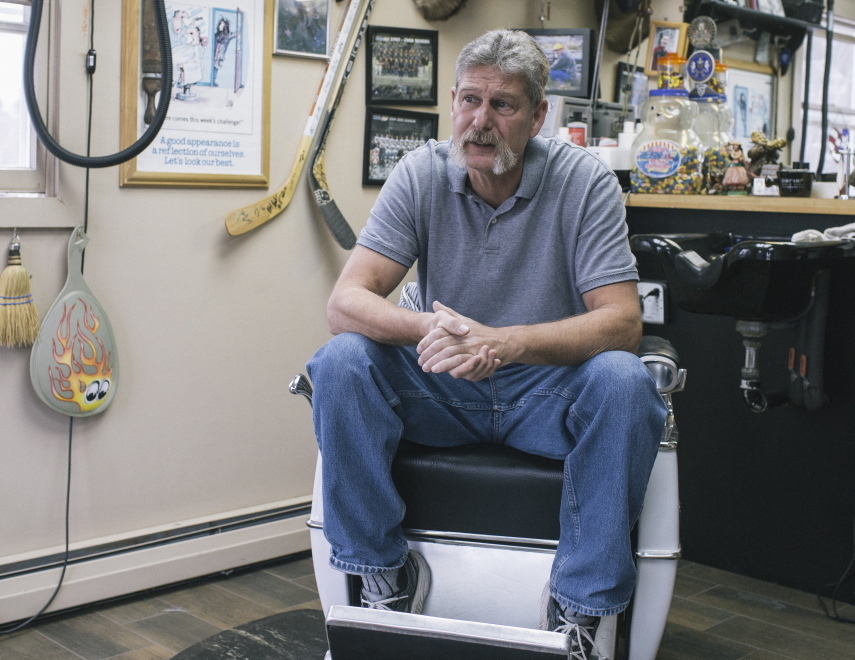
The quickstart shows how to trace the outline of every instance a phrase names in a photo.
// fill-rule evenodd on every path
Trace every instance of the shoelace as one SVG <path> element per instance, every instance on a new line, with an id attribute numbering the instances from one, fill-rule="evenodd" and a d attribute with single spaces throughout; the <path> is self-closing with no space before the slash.
<path id="1" fill-rule="evenodd" d="M 361 598 L 362 606 L 371 609 L 391 610 L 392 609 L 388 606 L 393 603 L 407 598 L 406 594 L 405 595 L 392 596 L 388 598 L 375 601 L 371 601 Z"/>
<path id="2" fill-rule="evenodd" d="M 588 656 L 585 648 L 584 641 L 589 642 L 592 650 L 596 648 L 596 646 L 588 628 L 567 620 L 561 614 L 557 614 L 558 618 L 561 624 L 554 628 L 553 632 L 569 635 L 571 642 L 570 654 L 569 657 L 575 660 L 588 660 Z"/>

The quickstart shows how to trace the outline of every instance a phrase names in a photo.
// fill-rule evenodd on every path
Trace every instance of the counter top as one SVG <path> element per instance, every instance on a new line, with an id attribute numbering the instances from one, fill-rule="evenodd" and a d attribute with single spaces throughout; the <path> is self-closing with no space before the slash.
<path id="1" fill-rule="evenodd" d="M 820 215 L 855 215 L 855 199 L 847 200 L 767 196 L 686 195 L 650 194 L 630 193 L 627 198 L 625 206 L 640 208 L 664 208 L 671 209 L 785 213 L 796 213 Z"/>

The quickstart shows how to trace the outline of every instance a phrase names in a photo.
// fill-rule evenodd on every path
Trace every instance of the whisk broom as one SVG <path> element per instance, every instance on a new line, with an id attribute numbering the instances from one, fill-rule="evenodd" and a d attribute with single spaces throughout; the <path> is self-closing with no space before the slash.
<path id="1" fill-rule="evenodd" d="M 32 345 L 39 331 L 38 313 L 33 303 L 28 275 L 22 264 L 20 253 L 20 239 L 15 231 L 8 253 L 8 265 L 0 274 L 0 345 L 8 347 L 22 347 Z"/>

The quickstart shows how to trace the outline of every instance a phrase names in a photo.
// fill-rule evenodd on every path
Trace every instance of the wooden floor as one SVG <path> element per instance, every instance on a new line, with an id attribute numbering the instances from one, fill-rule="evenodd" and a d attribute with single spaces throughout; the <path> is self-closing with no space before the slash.
<path id="1" fill-rule="evenodd" d="M 320 608 L 310 557 L 301 555 L 282 562 L 215 577 L 52 618 L 21 632 L 0 637 L 0 660 L 168 660 L 178 652 L 217 632 L 286 610 L 300 608 Z M 680 567 L 668 625 L 657 660 L 823 660 L 855 660 L 855 626 L 830 621 L 822 614 L 813 595 L 684 561 Z M 839 610 L 842 615 L 855 619 L 855 606 L 845 606 Z"/>

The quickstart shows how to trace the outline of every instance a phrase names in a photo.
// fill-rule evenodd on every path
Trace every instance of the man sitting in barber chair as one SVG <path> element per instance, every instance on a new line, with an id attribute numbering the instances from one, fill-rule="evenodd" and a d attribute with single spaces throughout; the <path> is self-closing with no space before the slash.
<path id="1" fill-rule="evenodd" d="M 496 29 L 466 45 L 458 58 L 452 98 L 453 138 L 447 142 L 432 142 L 404 156 L 385 184 L 327 305 L 332 338 L 307 364 L 314 386 L 314 423 L 323 459 L 324 534 L 332 546 L 330 562 L 335 569 L 363 577 L 362 605 L 419 613 L 429 589 L 430 571 L 423 557 L 409 550 L 400 525 L 405 511 L 389 470 L 401 438 L 435 447 L 496 442 L 565 462 L 560 540 L 543 602 L 547 628 L 590 639 L 600 618 L 626 609 L 636 580 L 629 533 L 638 517 L 665 420 L 665 408 L 650 373 L 634 354 L 642 333 L 634 263 L 629 244 L 617 177 L 583 148 L 537 136 L 549 106 L 543 96 L 550 66 L 534 39 L 522 32 Z M 386 299 L 417 261 L 419 312 L 400 307 Z"/>

